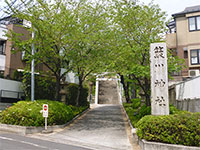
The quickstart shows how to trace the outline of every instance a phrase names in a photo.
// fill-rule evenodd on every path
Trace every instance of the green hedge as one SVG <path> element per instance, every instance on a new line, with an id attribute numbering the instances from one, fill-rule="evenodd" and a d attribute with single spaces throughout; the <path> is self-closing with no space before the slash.
<path id="1" fill-rule="evenodd" d="M 135 127 L 137 122 L 143 117 L 146 115 L 150 115 L 151 113 L 151 108 L 150 106 L 146 106 L 145 104 L 141 106 L 141 102 L 140 101 L 142 100 L 138 99 L 134 99 L 133 98 L 132 103 L 123 103 L 123 105 L 126 111 L 133 126 L 134 127 Z M 183 112 L 183 111 L 177 109 L 175 106 L 171 105 L 170 104 L 169 110 L 170 108 L 170 114 L 177 114 Z"/>
<path id="2" fill-rule="evenodd" d="M 78 85 L 73 83 L 70 83 L 67 87 L 67 93 L 66 100 L 66 104 L 75 106 L 76 105 L 75 101 L 77 97 L 78 89 Z M 88 100 L 87 102 L 88 93 L 88 89 L 89 88 L 83 87 L 81 95 L 81 101 L 79 103 L 80 106 L 88 106 Z"/>
<path id="3" fill-rule="evenodd" d="M 164 143 L 175 144 L 179 144 L 189 146 L 200 146 L 200 113 L 195 113 L 183 112 L 181 113 L 172 115 L 158 116 L 153 116 L 149 115 L 144 117 L 138 122 L 136 126 L 137 128 L 137 134 L 140 139 L 144 139 L 148 141 L 162 142 Z"/>
<path id="4" fill-rule="evenodd" d="M 149 106 L 147 107 L 144 103 L 144 105 L 140 107 L 140 104 L 137 104 L 139 103 L 137 99 L 136 102 L 136 103 L 123 103 L 124 109 L 125 107 L 126 112 L 128 115 L 131 122 L 134 128 L 136 124 L 143 116 L 147 115 L 150 115 L 151 113 L 151 107 Z"/>
<path id="5" fill-rule="evenodd" d="M 8 124 L 26 126 L 44 126 L 44 119 L 42 115 L 43 114 L 39 112 L 42 110 L 43 104 L 48 104 L 49 110 L 48 121 L 48 125 L 59 125 L 67 123 L 69 121 L 75 116 L 82 111 L 88 107 L 85 107 L 75 108 L 75 106 L 68 106 L 60 102 L 47 100 L 38 100 L 33 102 L 29 101 L 20 101 L 12 106 L 3 111 L 2 110 L 0 121 L 1 123 Z"/>

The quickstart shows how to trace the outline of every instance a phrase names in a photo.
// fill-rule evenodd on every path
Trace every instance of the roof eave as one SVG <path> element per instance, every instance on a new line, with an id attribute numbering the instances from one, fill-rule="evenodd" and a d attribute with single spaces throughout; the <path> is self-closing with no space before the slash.
<path id="1" fill-rule="evenodd" d="M 196 12 L 200 12 L 198 9 L 197 11 L 189 12 L 182 12 L 174 14 L 172 14 L 172 17 L 176 18 L 179 17 L 183 17 L 187 14 L 196 13 Z"/>

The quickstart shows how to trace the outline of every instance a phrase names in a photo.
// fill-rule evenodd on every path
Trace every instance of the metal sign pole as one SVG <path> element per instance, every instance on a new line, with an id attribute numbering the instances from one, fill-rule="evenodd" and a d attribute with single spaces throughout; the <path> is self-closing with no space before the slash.
<path id="1" fill-rule="evenodd" d="M 47 104 L 43 104 L 43 116 L 45 119 L 45 131 L 47 131 L 47 124 L 48 110 L 48 105 Z"/>
<path id="2" fill-rule="evenodd" d="M 45 117 L 45 130 L 47 130 L 47 117 Z"/>

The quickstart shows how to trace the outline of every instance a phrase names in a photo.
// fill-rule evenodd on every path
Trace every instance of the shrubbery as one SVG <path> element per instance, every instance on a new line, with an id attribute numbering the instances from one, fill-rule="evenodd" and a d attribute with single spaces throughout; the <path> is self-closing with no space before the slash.
<path id="1" fill-rule="evenodd" d="M 18 125 L 25 126 L 43 126 L 44 124 L 44 120 L 43 115 L 39 112 L 42 110 L 43 104 L 48 104 L 49 106 L 48 125 L 59 125 L 64 124 L 69 121 L 75 116 L 87 108 L 88 107 L 82 107 L 78 108 L 74 106 L 68 106 L 60 102 L 55 101 L 43 100 L 38 100 L 33 102 L 29 101 L 20 101 L 12 106 L 3 111 L 2 112 L 0 118 L 0 122 L 6 124 Z"/>
<path id="2" fill-rule="evenodd" d="M 70 83 L 67 87 L 66 103 L 69 105 L 76 105 L 75 101 L 77 97 L 78 89 L 78 85 L 73 83 Z M 88 106 L 89 104 L 87 100 L 88 94 L 88 88 L 84 87 L 83 87 L 80 97 L 81 97 L 81 101 L 79 103 L 80 106 Z"/>
<path id="3" fill-rule="evenodd" d="M 124 103 L 123 105 L 126 111 L 133 126 L 134 127 L 135 127 L 137 122 L 143 117 L 146 115 L 150 115 L 151 113 L 151 107 L 149 106 L 144 105 L 146 104 L 141 105 L 141 99 L 132 99 L 132 103 Z M 170 114 L 177 114 L 183 112 L 183 111 L 177 109 L 175 106 L 171 105 L 170 104 L 169 110 L 170 108 Z"/>
<path id="4" fill-rule="evenodd" d="M 50 76 L 40 75 L 35 74 L 35 98 L 36 100 L 41 99 L 55 100 L 55 93 L 56 93 L 55 89 L 56 83 L 55 78 Z M 22 81 L 23 85 L 23 89 L 25 93 L 26 97 L 26 99 L 30 99 L 31 97 L 31 74 L 27 72 L 19 72 L 16 70 L 13 74 L 13 79 L 18 81 Z M 69 105 L 76 105 L 76 101 L 78 90 L 78 84 L 73 83 L 69 83 L 67 86 L 66 90 L 67 90 L 66 100 L 66 104 Z M 88 94 L 88 89 L 87 87 L 83 87 L 82 90 L 82 92 L 80 96 L 81 97 L 81 101 L 79 103 L 80 106 L 88 106 L 89 104 L 87 100 Z"/>
<path id="5" fill-rule="evenodd" d="M 141 99 L 134 99 L 133 98 L 132 103 L 124 103 L 123 105 L 126 111 L 133 126 L 134 128 L 136 124 L 143 116 L 147 115 L 150 115 L 151 113 L 151 108 L 149 105 L 148 108 L 145 104 L 141 106 Z"/>
<path id="6" fill-rule="evenodd" d="M 200 146 L 200 113 L 179 112 L 178 114 L 161 116 L 153 116 L 149 115 L 144 117 L 138 122 L 136 126 L 137 128 L 137 135 L 138 135 L 140 139 L 144 139 L 150 141 L 160 142 L 172 144 L 179 144 L 189 146 Z"/>
<path id="7" fill-rule="evenodd" d="M 35 85 L 35 98 L 36 100 L 40 99 L 44 99 L 55 100 L 55 90 L 56 82 L 54 77 L 42 75 L 35 74 L 34 77 L 36 78 L 34 79 Z M 17 81 L 21 81 L 23 83 L 23 87 L 22 87 L 24 92 L 25 92 L 26 99 L 30 99 L 31 97 L 31 73 L 27 72 L 23 72 L 15 70 L 12 76 L 12 80 L 13 79 Z"/>
<path id="8" fill-rule="evenodd" d="M 75 116 L 79 114 L 88 108 L 90 107 L 88 106 L 82 106 L 78 107 L 70 105 L 69 107 L 72 109 L 74 117 Z"/>
<path id="9" fill-rule="evenodd" d="M 131 100 L 132 102 L 132 108 L 135 109 L 139 108 L 141 105 L 141 99 L 140 98 L 136 98 Z"/>
<path id="10" fill-rule="evenodd" d="M 150 141 L 160 142 L 172 144 L 179 144 L 189 146 L 200 146 L 200 113 L 192 113 L 185 111 L 178 110 L 175 106 L 171 105 L 169 107 L 171 115 L 159 116 L 151 116 L 151 108 L 149 105 L 148 108 L 145 104 L 141 106 L 140 99 L 134 99 L 133 98 L 132 103 L 125 103 L 123 104 L 126 111 L 133 126 L 137 128 L 137 135 L 138 135 L 140 139 L 144 139 Z"/>
<path id="11" fill-rule="evenodd" d="M 55 95 L 56 91 L 55 90 L 56 82 L 54 78 L 52 77 L 47 76 L 35 75 L 35 98 L 36 100 L 40 99 L 44 99 L 55 100 Z M 30 99 L 31 97 L 31 75 L 30 73 L 26 73 L 23 77 L 23 88 L 27 99 Z"/>

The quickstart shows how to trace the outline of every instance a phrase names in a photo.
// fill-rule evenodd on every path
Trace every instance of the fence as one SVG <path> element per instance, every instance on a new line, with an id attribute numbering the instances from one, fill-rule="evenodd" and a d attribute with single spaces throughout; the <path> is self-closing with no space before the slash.
<path id="1" fill-rule="evenodd" d="M 177 84 L 173 85 L 169 87 L 169 100 L 170 104 L 172 104 L 178 108 L 178 109 L 182 110 L 186 110 L 192 112 L 200 112 L 200 91 L 199 93 L 200 85 L 200 76 L 189 79 L 189 80 L 181 82 Z"/>

